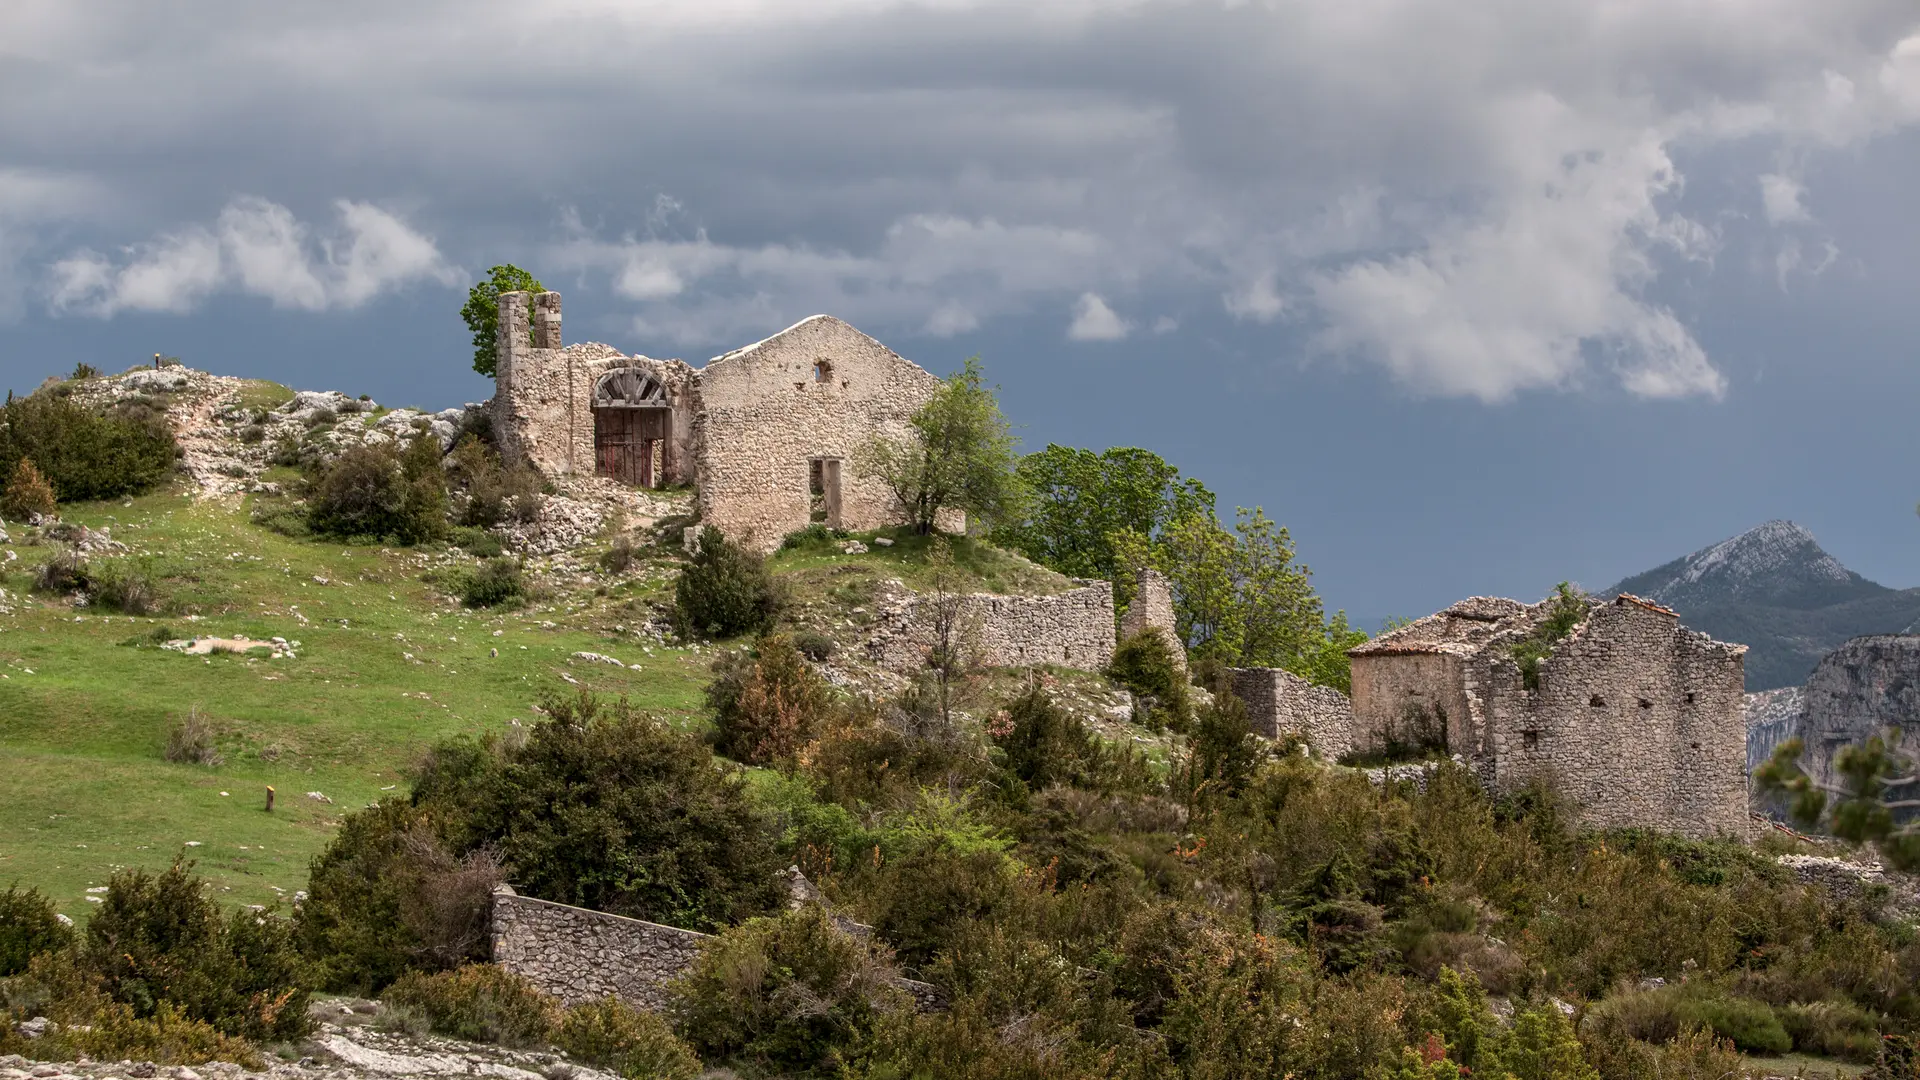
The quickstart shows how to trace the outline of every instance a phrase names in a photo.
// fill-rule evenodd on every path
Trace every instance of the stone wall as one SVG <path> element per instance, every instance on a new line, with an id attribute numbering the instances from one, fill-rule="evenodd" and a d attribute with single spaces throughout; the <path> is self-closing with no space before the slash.
<path id="1" fill-rule="evenodd" d="M 903 439 L 911 434 L 908 420 L 940 387 L 942 381 L 839 319 L 817 315 L 765 340 L 711 361 L 700 373 L 701 410 L 696 421 L 698 501 L 701 520 L 758 549 L 771 552 L 787 533 L 807 527 L 811 515 L 810 472 L 814 460 L 839 461 L 840 487 L 838 519 L 827 524 L 850 530 L 869 530 L 903 520 L 897 500 L 879 479 L 859 474 L 852 461 L 859 448 L 876 437 Z M 942 522 L 949 530 L 965 527 L 962 519 Z"/>
<path id="2" fill-rule="evenodd" d="M 686 970 L 696 959 L 701 945 L 710 935 L 518 895 L 503 887 L 494 894 L 492 913 L 493 960 L 504 968 L 531 980 L 544 991 L 569 1004 L 615 997 L 637 1007 L 659 1010 L 667 1005 L 666 983 Z"/>
<path id="3" fill-rule="evenodd" d="M 1272 740 L 1288 734 L 1303 735 L 1313 756 L 1334 761 L 1352 750 L 1353 708 L 1347 696 L 1334 689 L 1317 685 L 1281 669 L 1273 668 L 1230 668 L 1233 693 L 1246 704 L 1253 731 Z"/>
<path id="4" fill-rule="evenodd" d="M 1166 577 L 1157 570 L 1142 568 L 1136 572 L 1136 585 L 1134 597 L 1122 619 L 1119 632 L 1121 638 L 1131 637 L 1143 630 L 1152 629 L 1162 636 L 1179 670 L 1187 671 L 1186 645 L 1179 639 L 1170 583 Z"/>
<path id="5" fill-rule="evenodd" d="M 669 1003 L 668 984 L 691 967 L 711 935 L 519 895 L 503 885 L 492 894 L 492 959 L 506 970 L 527 978 L 543 991 L 569 1005 L 614 997 L 634 1007 L 660 1011 Z M 903 978 L 894 980 L 922 1012 L 946 1007 L 945 993 L 932 984 Z M 836 917 L 835 922 L 856 937 L 870 937 L 871 928 Z"/>
<path id="6" fill-rule="evenodd" d="M 1682 627 L 1674 613 L 1625 596 L 1593 608 L 1588 618 L 1541 664 L 1538 690 L 1528 690 L 1503 638 L 1490 643 L 1469 664 L 1463 689 L 1485 716 L 1486 750 L 1479 763 L 1497 791 L 1511 791 L 1536 778 L 1548 779 L 1577 806 L 1582 823 L 1596 828 L 1642 826 L 1698 836 L 1745 835 L 1748 828 L 1743 646 L 1725 644 Z"/>
<path id="7" fill-rule="evenodd" d="M 978 663 L 992 667 L 1051 665 L 1097 671 L 1105 668 L 1112 659 L 1115 643 L 1114 608 L 1110 583 L 1092 581 L 1065 593 L 1050 595 L 969 594 L 955 598 L 960 607 L 959 626 Z M 904 591 L 878 607 L 874 631 L 865 648 L 869 659 L 891 670 L 904 672 L 920 669 L 934 639 L 932 597 Z"/>
<path id="8" fill-rule="evenodd" d="M 1351 655 L 1351 750 L 1383 745 L 1389 731 L 1405 731 L 1410 711 L 1421 710 L 1438 722 L 1444 720 L 1449 751 L 1471 755 L 1478 752 L 1479 734 L 1475 729 L 1472 704 L 1467 697 L 1464 680 L 1466 657 L 1444 652 L 1411 652 L 1399 653 L 1372 653 Z"/>

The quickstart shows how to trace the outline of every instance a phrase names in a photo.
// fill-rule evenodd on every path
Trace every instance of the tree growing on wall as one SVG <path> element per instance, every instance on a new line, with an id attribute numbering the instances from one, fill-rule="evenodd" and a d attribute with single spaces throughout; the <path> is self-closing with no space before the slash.
<path id="1" fill-rule="evenodd" d="M 970 358 L 911 418 L 912 435 L 903 439 L 875 438 L 855 452 L 854 465 L 861 473 L 878 478 L 889 488 L 918 534 L 932 533 L 939 511 L 950 509 L 964 511 L 975 521 L 988 526 L 1017 517 L 1025 501 L 1025 489 L 1015 471 L 1015 440 L 998 405 L 994 390 L 984 384 L 978 356 Z"/>
<path id="2" fill-rule="evenodd" d="M 481 375 L 491 377 L 496 374 L 498 319 L 498 298 L 501 293 L 514 291 L 545 292 L 544 286 L 528 272 L 511 264 L 493 266 L 487 279 L 475 284 L 470 290 L 468 299 L 460 313 L 471 333 L 474 348 L 473 367 Z"/>
<path id="3" fill-rule="evenodd" d="M 1899 729 L 1891 729 L 1885 736 L 1877 735 L 1840 750 L 1833 762 L 1841 784 L 1821 784 L 1802 768 L 1803 739 L 1793 738 L 1778 744 L 1768 762 L 1754 772 L 1754 780 L 1764 793 L 1786 797 L 1791 817 L 1804 828 L 1823 828 L 1852 844 L 1874 846 L 1888 863 L 1901 870 L 1920 869 L 1920 819 L 1912 819 L 1910 812 L 1920 808 L 1920 762 L 1899 746 Z"/>

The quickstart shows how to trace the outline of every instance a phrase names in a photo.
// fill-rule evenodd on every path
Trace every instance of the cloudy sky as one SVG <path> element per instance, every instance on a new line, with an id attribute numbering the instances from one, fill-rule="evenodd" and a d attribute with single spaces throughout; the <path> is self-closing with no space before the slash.
<path id="1" fill-rule="evenodd" d="M 494 262 L 518 262 L 565 294 L 567 336 L 696 362 L 823 310 L 843 317 L 940 373 L 979 352 L 1028 444 L 1145 445 L 1212 485 L 1227 506 L 1260 504 L 1291 529 L 1330 602 L 1367 617 L 1420 613 L 1474 591 L 1536 596 L 1566 576 L 1596 587 L 1777 516 L 1808 524 L 1843 562 L 1892 585 L 1920 585 L 1920 12 L 1910 0 L 1025 0 L 328 0 L 10 0 L 0 7 L 0 382 L 21 390 L 82 360 L 115 370 L 162 350 L 208 369 L 433 406 L 485 397 L 456 314 L 466 286 Z"/>

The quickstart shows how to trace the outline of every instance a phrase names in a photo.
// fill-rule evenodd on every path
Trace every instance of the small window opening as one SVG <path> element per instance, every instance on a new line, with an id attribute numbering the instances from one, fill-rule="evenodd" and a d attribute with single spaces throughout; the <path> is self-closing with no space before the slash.
<path id="1" fill-rule="evenodd" d="M 1690 748 L 1696 750 L 1700 749 L 1701 744 L 1697 742 L 1690 743 Z"/>
<path id="2" fill-rule="evenodd" d="M 1696 697 L 1694 692 L 1689 691 L 1684 694 L 1684 704 L 1691 705 L 1695 704 Z"/>
<path id="3" fill-rule="evenodd" d="M 1529 749 L 1533 749 L 1537 748 L 1539 741 L 1539 731 L 1530 729 L 1522 731 L 1522 740 L 1523 748 Z"/>
<path id="4" fill-rule="evenodd" d="M 1606 703 L 1603 698 L 1597 694 L 1590 697 L 1589 706 L 1595 708 L 1604 708 Z"/>
<path id="5" fill-rule="evenodd" d="M 1637 704 L 1643 710 L 1649 710 L 1652 708 L 1653 704 L 1651 700 L 1646 698 L 1639 698 Z"/>
<path id="6" fill-rule="evenodd" d="M 817 360 L 813 366 L 814 382 L 824 384 L 832 381 L 832 364 L 825 360 Z"/>

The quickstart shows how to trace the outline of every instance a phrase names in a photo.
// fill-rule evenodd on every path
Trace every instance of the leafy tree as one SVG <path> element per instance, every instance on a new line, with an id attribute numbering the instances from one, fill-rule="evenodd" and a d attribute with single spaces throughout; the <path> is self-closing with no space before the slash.
<path id="1" fill-rule="evenodd" d="M 523 291 L 533 293 L 546 291 L 543 285 L 528 272 L 511 264 L 493 266 L 487 279 L 475 284 L 470 290 L 468 299 L 460 313 L 471 333 L 474 348 L 473 367 L 479 374 L 489 377 L 496 375 L 498 320 L 498 297 L 502 292 Z"/>
<path id="2" fill-rule="evenodd" d="M 911 524 L 922 536 L 932 532 L 940 510 L 957 509 L 988 526 L 1017 517 L 1026 495 L 1015 468 L 1015 440 L 997 402 L 994 389 L 985 386 L 978 356 L 971 358 L 912 418 L 913 435 L 903 440 L 876 438 L 856 451 L 854 465 L 860 472 L 880 479 L 895 496 Z"/>
<path id="3" fill-rule="evenodd" d="M 10 398 L 0 410 L 0 476 L 12 478 L 21 459 L 30 457 L 61 503 L 102 499 L 147 491 L 171 475 L 178 455 L 175 441 L 163 422 L 110 414 L 99 415 L 67 398 L 48 393 L 38 393 L 22 398 Z"/>
<path id="4" fill-rule="evenodd" d="M 722 638 L 767 627 L 781 605 L 781 594 L 762 557 L 725 537 L 719 530 L 709 525 L 701 532 L 696 553 L 675 582 L 673 617 L 676 629 L 683 635 Z"/>
<path id="5" fill-rule="evenodd" d="M 1834 760 L 1835 770 L 1845 782 L 1839 785 L 1823 785 L 1814 780 L 1799 763 L 1805 744 L 1797 737 L 1778 744 L 1768 762 L 1753 774 L 1763 793 L 1789 796 L 1789 813 L 1805 828 L 1824 826 L 1835 835 L 1854 844 L 1874 845 L 1888 862 L 1902 870 L 1920 868 L 1920 820 L 1900 821 L 1901 812 L 1920 807 L 1920 797 L 1913 797 L 1920 777 L 1916 762 L 1899 751 L 1899 730 L 1891 728 L 1885 736 L 1876 735 L 1839 751 Z"/>
<path id="6" fill-rule="evenodd" d="M 790 761 L 812 737 L 833 704 L 830 687 L 809 665 L 789 635 L 781 633 L 761 638 L 754 657 L 729 657 L 715 665 L 719 676 L 707 689 L 707 702 L 715 713 L 719 750 L 738 761 L 754 765 Z"/>
<path id="7" fill-rule="evenodd" d="M 1015 472 L 1033 496 L 1026 515 L 998 526 L 990 539 L 1062 574 L 1117 581 L 1132 569 L 1122 562 L 1115 537 L 1128 532 L 1151 538 L 1159 537 L 1174 521 L 1212 515 L 1215 498 L 1198 480 L 1181 477 L 1178 469 L 1148 450 L 1119 446 L 1100 453 L 1050 443 L 1045 449 L 1021 458 Z"/>

